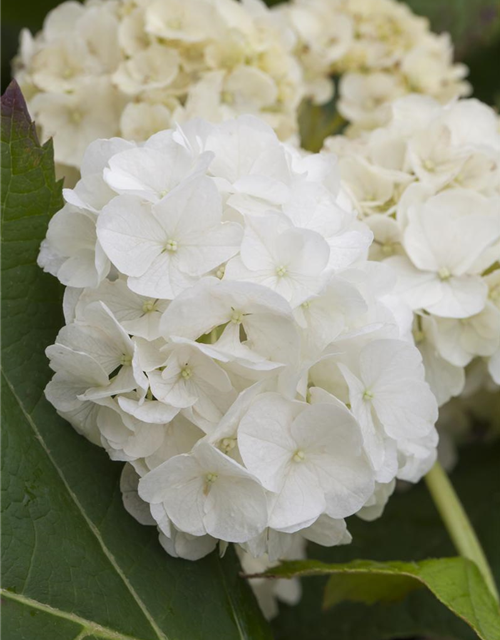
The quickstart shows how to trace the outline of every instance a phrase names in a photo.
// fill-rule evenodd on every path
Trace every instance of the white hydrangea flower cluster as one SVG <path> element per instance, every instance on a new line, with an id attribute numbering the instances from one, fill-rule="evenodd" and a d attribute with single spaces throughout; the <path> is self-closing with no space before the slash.
<path id="1" fill-rule="evenodd" d="M 277 7 L 278 12 L 286 16 L 298 39 L 296 54 L 303 68 L 306 91 L 317 104 L 323 104 L 332 97 L 334 86 L 330 76 L 340 75 L 339 93 L 337 107 L 341 115 L 359 129 L 369 129 L 384 123 L 388 115 L 388 106 L 391 101 L 411 92 L 429 95 L 444 103 L 455 97 L 469 94 L 470 87 L 464 80 L 468 69 L 462 64 L 453 64 L 453 47 L 448 34 L 438 35 L 430 31 L 429 22 L 426 18 L 415 15 L 406 4 L 393 0 L 293 0 Z"/>
<path id="2" fill-rule="evenodd" d="M 84 4 L 71 0 L 62 4 L 48 14 L 41 32 L 34 37 L 26 30 L 22 32 L 20 53 L 15 65 L 17 78 L 44 139 L 54 135 L 56 163 L 79 169 L 84 150 L 95 139 L 120 135 L 130 140 L 144 141 L 156 132 L 198 116 L 217 122 L 246 113 L 258 115 L 270 123 L 284 140 L 297 131 L 297 110 L 302 98 L 301 69 L 292 53 L 295 39 L 291 30 L 259 0 L 88 0 Z"/>
<path id="3" fill-rule="evenodd" d="M 423 357 L 427 379 L 441 405 L 462 393 L 465 381 L 464 368 L 475 358 L 485 358 L 493 382 L 500 385 L 500 128 L 497 114 L 487 106 L 474 99 L 455 101 L 444 107 L 429 97 L 413 95 L 396 100 L 391 108 L 391 119 L 385 126 L 352 140 L 339 136 L 326 140 L 325 149 L 338 153 L 343 183 L 361 217 L 374 233 L 374 242 L 370 250 L 370 257 L 391 265 L 398 273 L 397 291 L 415 312 L 414 335 Z"/>
<path id="4" fill-rule="evenodd" d="M 425 380 L 421 356 L 409 339 L 412 314 L 393 294 L 395 279 L 389 267 L 366 260 L 372 234 L 347 206 L 334 156 L 306 155 L 279 141 L 272 128 L 251 115 L 216 125 L 199 120 L 154 135 L 142 145 L 116 138 L 93 142 L 82 159 L 81 179 L 73 190 L 64 190 L 66 205 L 52 218 L 38 263 L 67 286 L 64 302 L 66 323 L 47 353 L 55 375 L 45 391 L 48 399 L 76 430 L 107 451 L 112 459 L 127 462 L 121 484 L 126 506 L 141 522 L 158 526 L 161 542 L 169 554 L 197 560 L 218 544 L 237 543 L 248 553 L 271 561 L 297 553 L 305 539 L 332 546 L 350 541 L 344 518 L 356 514 L 369 520 L 379 516 L 398 478 L 416 482 L 435 461 L 437 404 Z"/>

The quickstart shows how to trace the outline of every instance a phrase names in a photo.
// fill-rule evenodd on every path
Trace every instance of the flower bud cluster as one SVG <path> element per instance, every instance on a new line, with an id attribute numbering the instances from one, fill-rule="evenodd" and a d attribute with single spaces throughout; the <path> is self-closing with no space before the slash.
<path id="1" fill-rule="evenodd" d="M 301 70 L 292 52 L 295 39 L 290 29 L 259 0 L 89 0 L 84 4 L 71 0 L 62 4 L 48 14 L 41 32 L 34 37 L 26 30 L 21 35 L 21 49 L 16 64 L 16 76 L 28 101 L 29 109 L 45 137 L 55 136 L 55 162 L 79 169 L 84 150 L 95 139 L 120 135 L 128 139 L 142 141 L 175 123 L 199 116 L 217 122 L 245 113 L 259 115 L 272 125 L 283 139 L 295 134 L 297 126 L 297 110 L 302 98 Z"/>
<path id="2" fill-rule="evenodd" d="M 378 518 L 398 478 L 416 482 L 435 461 L 437 404 L 425 379 L 420 353 L 409 338 L 413 314 L 394 295 L 395 279 L 390 267 L 366 260 L 373 233 L 353 213 L 341 188 L 336 159 L 331 155 L 305 155 L 280 141 L 271 127 L 251 115 L 214 125 L 198 119 L 155 135 L 141 145 L 117 138 L 93 142 L 83 157 L 80 180 L 74 189 L 64 191 L 66 206 L 52 218 L 38 263 L 67 286 L 64 301 L 65 324 L 47 354 L 55 374 L 45 391 L 48 399 L 76 430 L 107 451 L 113 460 L 127 461 L 121 482 L 125 505 L 141 523 L 157 525 L 164 548 L 172 555 L 197 560 L 220 544 L 237 543 L 254 557 L 286 558 L 307 539 L 328 546 L 350 541 L 344 518 L 356 514 L 366 519 Z"/>
<path id="3" fill-rule="evenodd" d="M 298 39 L 296 54 L 302 66 L 307 93 L 319 104 L 327 102 L 332 96 L 334 88 L 331 76 L 340 75 L 339 93 L 337 107 L 342 116 L 359 129 L 373 128 L 383 123 L 388 115 L 388 105 L 392 100 L 412 92 L 431 96 L 442 102 L 468 94 L 470 87 L 464 80 L 468 69 L 462 64 L 453 64 L 453 49 L 449 34 L 438 35 L 430 31 L 428 19 L 413 14 L 407 4 L 393 0 L 293 0 L 277 7 L 277 11 L 286 16 Z"/>
<path id="4" fill-rule="evenodd" d="M 493 110 L 476 100 L 461 100 L 443 106 L 428 97 L 412 95 L 397 100 L 391 107 L 391 120 L 383 127 L 352 140 L 339 136 L 326 140 L 325 149 L 338 153 L 343 183 L 361 217 L 374 233 L 374 242 L 370 250 L 370 258 L 392 265 L 398 275 L 397 291 L 415 312 L 414 337 L 423 357 L 427 379 L 441 405 L 463 392 L 465 380 L 464 368 L 476 358 L 484 359 L 494 383 L 500 384 L 500 133 L 498 117 Z"/>

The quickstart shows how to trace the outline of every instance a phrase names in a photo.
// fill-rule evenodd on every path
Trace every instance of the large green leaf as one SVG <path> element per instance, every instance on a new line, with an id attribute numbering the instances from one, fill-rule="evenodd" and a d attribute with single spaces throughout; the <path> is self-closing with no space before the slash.
<path id="1" fill-rule="evenodd" d="M 454 558 L 430 559 L 417 562 L 380 562 L 360 560 L 342 564 L 332 564 L 309 560 L 286 562 L 269 570 L 263 575 L 269 578 L 288 578 L 323 575 L 330 576 L 326 585 L 323 603 L 325 609 L 344 601 L 362 602 L 371 605 L 378 602 L 389 603 L 404 599 L 409 593 L 425 586 L 444 605 L 457 616 L 463 619 L 477 634 L 483 640 L 498 640 L 500 636 L 500 608 L 488 588 L 476 565 L 468 559 L 456 557 Z"/>
<path id="2" fill-rule="evenodd" d="M 460 640 L 474 640 L 478 637 L 466 624 L 441 605 L 428 590 L 417 590 L 409 594 L 401 603 L 368 605 L 345 601 L 326 611 L 322 611 L 322 601 L 327 577 L 312 577 L 303 582 L 304 596 L 296 607 L 280 606 L 280 616 L 274 621 L 275 637 L 280 640 L 368 640 L 384 640 L 422 636 Z M 456 554 L 425 486 L 421 484 L 392 496 L 382 517 L 374 522 L 364 522 L 355 517 L 348 518 L 348 526 L 354 540 L 350 545 L 328 549 L 314 545 L 309 546 L 308 557 L 330 563 L 347 563 L 361 557 L 383 562 L 397 558 L 402 561 L 419 561 L 426 558 L 451 556 Z M 479 537 L 498 582 L 500 577 L 500 475 L 498 471 L 500 456 L 500 443 L 470 446 L 460 452 L 460 461 L 451 478 Z"/>
<path id="3" fill-rule="evenodd" d="M 119 486 L 120 465 L 110 461 L 105 453 L 79 436 L 66 422 L 59 418 L 42 394 L 50 375 L 44 352 L 62 323 L 60 285 L 35 265 L 39 244 L 45 234 L 49 218 L 61 205 L 61 185 L 55 183 L 51 143 L 40 147 L 19 88 L 12 84 L 2 99 L 2 340 L 3 446 L 2 627 L 4 640 L 68 640 L 72 638 L 135 638 L 139 640 L 222 640 L 271 638 L 270 632 L 246 583 L 238 576 L 239 566 L 232 552 L 221 561 L 215 553 L 196 563 L 170 558 L 160 547 L 155 529 L 138 524 L 122 507 Z"/>

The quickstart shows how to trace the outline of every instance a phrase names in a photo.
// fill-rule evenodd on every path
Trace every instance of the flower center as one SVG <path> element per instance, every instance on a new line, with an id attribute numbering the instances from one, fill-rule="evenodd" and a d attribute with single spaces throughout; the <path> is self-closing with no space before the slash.
<path id="1" fill-rule="evenodd" d="M 305 310 L 309 309 L 310 307 L 311 302 L 310 301 L 306 301 L 301 304 L 301 307 Z"/>
<path id="2" fill-rule="evenodd" d="M 367 401 L 371 400 L 375 397 L 374 396 L 373 392 L 369 389 L 365 389 L 364 393 L 363 394 L 363 399 Z"/>
<path id="3" fill-rule="evenodd" d="M 447 267 L 443 267 L 439 269 L 438 274 L 441 280 L 444 281 L 450 278 L 451 277 L 451 273 Z"/>
<path id="4" fill-rule="evenodd" d="M 231 322 L 235 324 L 241 324 L 243 318 L 243 314 L 239 311 L 233 309 L 233 311 L 231 317 Z"/>
<path id="5" fill-rule="evenodd" d="M 181 377 L 186 380 L 190 379 L 192 376 L 192 369 L 188 366 L 186 365 L 181 371 Z"/>
<path id="6" fill-rule="evenodd" d="M 424 168 L 429 172 L 431 172 L 435 171 L 436 167 L 436 165 L 434 161 L 430 159 L 426 159 L 423 163 Z"/>
<path id="7" fill-rule="evenodd" d="M 207 496 L 209 492 L 212 485 L 214 484 L 218 477 L 218 474 L 214 472 L 210 472 L 205 475 L 205 480 L 203 489 L 203 493 L 206 497 Z"/>
<path id="8" fill-rule="evenodd" d="M 304 461 L 305 458 L 305 454 L 303 450 L 299 449 L 294 453 L 292 460 L 295 462 L 300 462 Z"/>
<path id="9" fill-rule="evenodd" d="M 282 265 L 281 265 L 276 268 L 276 273 L 278 277 L 282 277 L 286 275 L 287 271 L 287 270 L 286 266 Z"/>
<path id="10" fill-rule="evenodd" d="M 123 366 L 130 366 L 132 362 L 132 356 L 131 356 L 127 354 L 123 354 L 120 360 L 120 364 Z"/>
<path id="11" fill-rule="evenodd" d="M 236 438 L 225 438 L 221 440 L 220 444 L 220 448 L 223 452 L 227 454 L 230 451 L 236 446 Z"/>
<path id="12" fill-rule="evenodd" d="M 178 248 L 178 246 L 177 241 L 173 240 L 168 240 L 165 246 L 165 249 L 170 252 L 176 252 Z"/>
<path id="13" fill-rule="evenodd" d="M 155 310 L 156 302 L 155 300 L 151 299 L 147 300 L 143 303 L 142 308 L 143 313 L 149 313 Z"/>

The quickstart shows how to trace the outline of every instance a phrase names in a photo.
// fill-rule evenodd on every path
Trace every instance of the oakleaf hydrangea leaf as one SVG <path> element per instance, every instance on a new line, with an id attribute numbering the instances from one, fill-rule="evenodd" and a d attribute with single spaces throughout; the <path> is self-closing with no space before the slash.
<path id="1" fill-rule="evenodd" d="M 262 575 L 269 578 L 289 578 L 324 575 L 330 576 L 325 589 L 323 607 L 327 609 L 343 601 L 359 602 L 371 605 L 377 603 L 389 603 L 404 599 L 410 592 L 426 586 L 436 598 L 470 626 L 482 640 L 495 640 L 500 635 L 500 610 L 475 564 L 468 559 L 457 557 L 425 560 L 418 562 L 378 562 L 367 560 L 357 560 L 343 564 L 330 564 L 312 560 L 286 562 L 269 570 Z"/>

